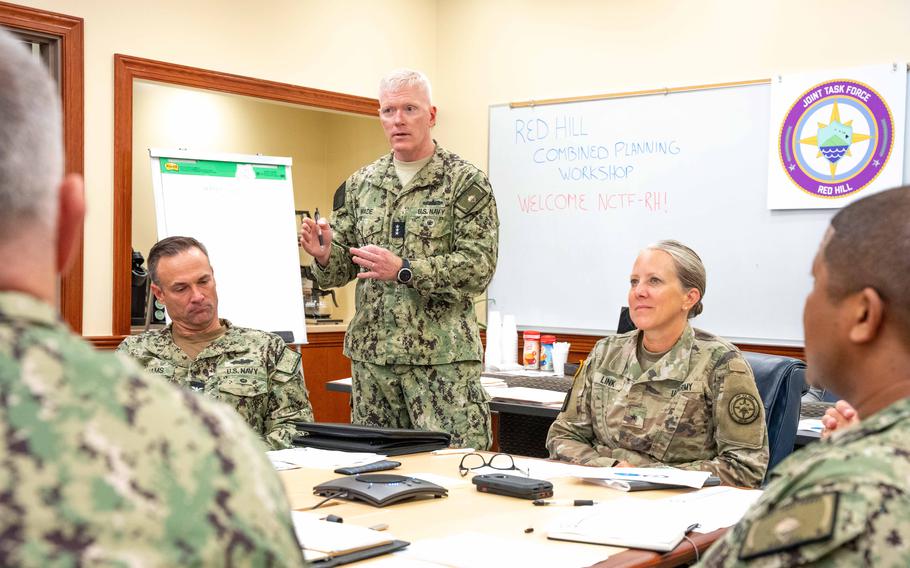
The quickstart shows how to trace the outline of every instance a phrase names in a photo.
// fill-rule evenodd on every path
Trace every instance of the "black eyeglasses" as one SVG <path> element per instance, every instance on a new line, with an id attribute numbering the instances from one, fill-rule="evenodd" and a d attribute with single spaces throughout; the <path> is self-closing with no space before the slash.
<path id="1" fill-rule="evenodd" d="M 497 453 L 487 458 L 479 453 L 471 453 L 463 456 L 459 466 L 459 472 L 462 477 L 466 476 L 469 471 L 480 469 L 487 467 L 498 470 L 515 470 L 527 477 L 528 473 L 516 466 L 513 457 L 508 454 Z"/>

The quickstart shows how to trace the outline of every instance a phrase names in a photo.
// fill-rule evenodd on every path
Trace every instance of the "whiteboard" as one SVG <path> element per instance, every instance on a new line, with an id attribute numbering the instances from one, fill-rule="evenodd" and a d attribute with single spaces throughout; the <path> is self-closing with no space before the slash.
<path id="1" fill-rule="evenodd" d="M 498 105 L 489 108 L 489 173 L 501 221 L 499 262 L 487 295 L 501 313 L 515 314 L 518 327 L 598 335 L 615 332 L 621 306 L 627 305 L 628 279 L 634 259 L 642 248 L 661 239 L 676 239 L 696 250 L 708 270 L 704 312 L 694 320 L 694 325 L 736 342 L 802 346 L 802 306 L 811 286 L 811 262 L 834 210 L 770 211 L 766 205 L 770 88 L 769 84 L 520 108 Z"/>
<path id="2" fill-rule="evenodd" d="M 150 153 L 159 239 L 175 235 L 195 237 L 206 246 L 215 276 L 219 299 L 219 316 L 228 319 L 235 325 L 274 332 L 289 331 L 293 333 L 295 343 L 307 343 L 291 173 L 291 159 L 238 154 L 206 153 L 151 148 Z"/>

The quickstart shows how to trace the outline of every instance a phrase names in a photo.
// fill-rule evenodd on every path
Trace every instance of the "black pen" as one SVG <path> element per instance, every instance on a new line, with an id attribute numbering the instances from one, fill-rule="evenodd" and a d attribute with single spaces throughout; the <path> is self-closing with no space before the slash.
<path id="1" fill-rule="evenodd" d="M 540 506 L 558 505 L 571 506 L 592 506 L 599 503 L 593 500 L 582 500 L 578 499 L 574 500 L 568 499 L 553 499 L 549 500 L 541 499 L 533 500 L 533 505 Z"/>
<path id="2" fill-rule="evenodd" d="M 318 222 L 320 217 L 318 207 L 316 207 L 314 215 L 314 220 L 317 225 L 317 235 L 318 241 L 321 247 L 324 247 L 324 242 L 323 237 L 320 230 L 318 226 Z"/>

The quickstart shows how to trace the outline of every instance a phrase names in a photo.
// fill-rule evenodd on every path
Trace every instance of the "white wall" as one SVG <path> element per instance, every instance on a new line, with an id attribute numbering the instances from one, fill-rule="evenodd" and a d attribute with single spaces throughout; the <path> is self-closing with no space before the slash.
<path id="1" fill-rule="evenodd" d="M 379 77 L 392 67 L 409 66 L 424 70 L 434 82 L 435 101 L 439 108 L 436 138 L 448 148 L 486 168 L 487 159 L 487 111 L 493 103 L 771 77 L 775 73 L 910 59 L 910 3 L 905 0 L 687 0 L 264 0 L 256 3 L 243 0 L 121 0 L 18 0 L 23 4 L 85 17 L 86 75 L 86 176 L 90 209 L 86 232 L 85 335 L 104 335 L 110 332 L 113 90 L 112 54 L 120 53 L 372 97 Z"/>

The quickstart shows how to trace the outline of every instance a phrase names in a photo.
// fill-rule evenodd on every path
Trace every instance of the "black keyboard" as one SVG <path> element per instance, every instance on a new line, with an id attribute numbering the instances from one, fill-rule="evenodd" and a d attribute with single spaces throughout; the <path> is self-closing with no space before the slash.
<path id="1" fill-rule="evenodd" d="M 800 410 L 800 418 L 819 418 L 823 416 L 828 408 L 834 407 L 835 403 L 831 402 L 802 402 Z"/>

